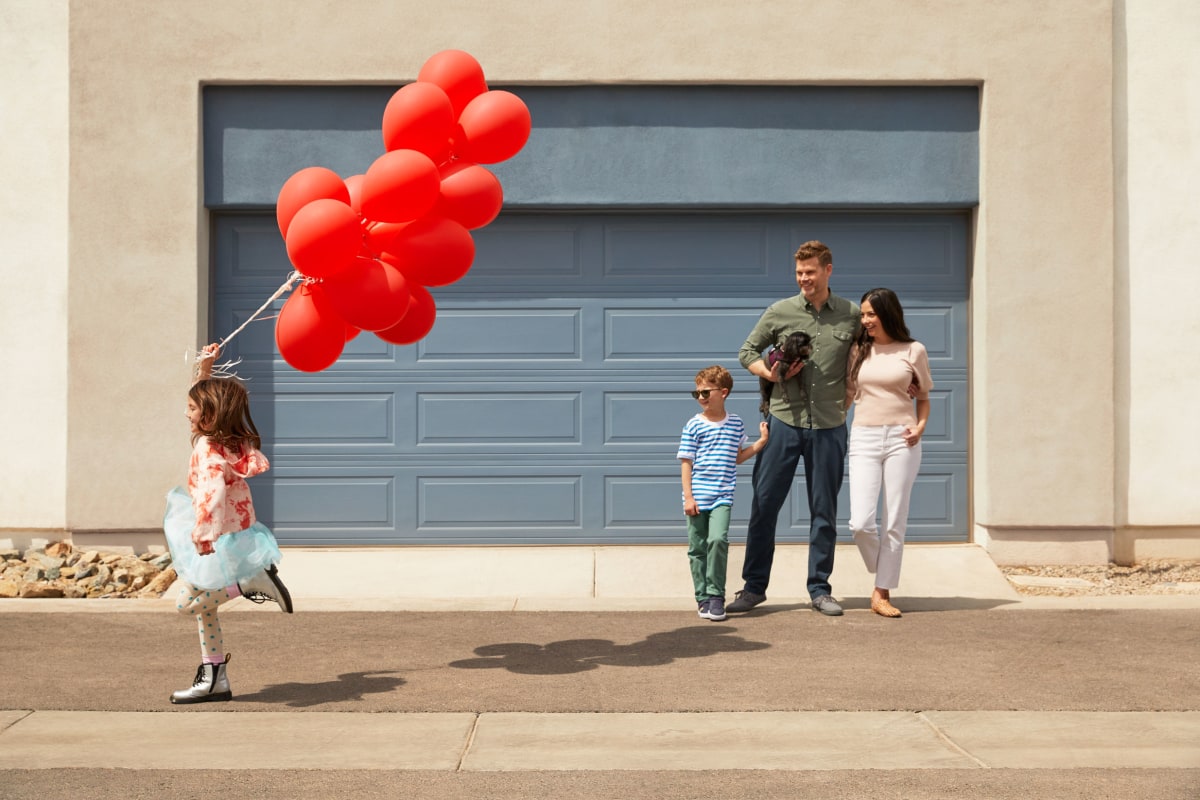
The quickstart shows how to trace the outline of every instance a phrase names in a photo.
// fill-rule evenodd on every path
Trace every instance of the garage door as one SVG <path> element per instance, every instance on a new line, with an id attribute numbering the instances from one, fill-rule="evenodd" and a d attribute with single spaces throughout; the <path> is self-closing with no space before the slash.
<path id="1" fill-rule="evenodd" d="M 272 323 L 255 323 L 231 343 L 253 398 L 253 410 L 274 469 L 253 484 L 259 514 L 284 544 L 677 543 L 683 529 L 676 444 L 683 424 L 697 409 L 689 393 L 697 369 L 718 362 L 731 370 L 736 383 L 729 407 L 749 422 L 757 419 L 756 383 L 736 362 L 737 349 L 766 305 L 795 291 L 791 254 L 801 242 L 818 237 L 834 249 L 833 291 L 852 300 L 876 285 L 895 288 L 904 302 L 912 332 L 929 350 L 936 385 L 922 468 L 913 495 L 909 539 L 964 542 L 967 538 L 967 372 L 968 216 L 962 211 L 783 212 L 763 208 L 684 213 L 650 209 L 598 212 L 510 211 L 476 234 L 478 258 L 464 281 L 434 291 L 439 317 L 431 335 L 415 345 L 397 348 L 365 333 L 353 340 L 337 364 L 318 374 L 298 373 L 275 353 Z M 217 336 L 236 327 L 276 289 L 290 268 L 272 214 L 261 211 L 222 211 L 214 215 L 212 325 Z M 798 478 L 778 530 L 781 541 L 806 541 L 808 521 L 802 474 Z M 749 462 L 741 467 L 730 539 L 743 541 L 751 493 Z M 843 534 L 848 501 L 845 488 L 839 501 Z"/>

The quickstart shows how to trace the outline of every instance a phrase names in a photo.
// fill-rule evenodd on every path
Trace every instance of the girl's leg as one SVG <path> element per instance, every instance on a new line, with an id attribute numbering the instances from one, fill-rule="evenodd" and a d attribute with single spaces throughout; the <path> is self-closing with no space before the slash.
<path id="1" fill-rule="evenodd" d="M 883 469 L 883 479 L 882 484 L 884 496 L 883 531 L 878 556 L 876 586 L 885 591 L 898 587 L 912 489 L 919 470 L 922 454 L 921 443 L 910 448 L 903 440 L 901 426 L 890 427 Z"/>
<path id="2" fill-rule="evenodd" d="M 878 527 L 876 520 L 879 496 L 883 480 L 883 428 L 875 426 L 856 426 L 851 429 L 848 457 L 850 492 L 850 513 L 849 526 L 868 571 L 873 574 L 877 571 L 880 547 Z"/>
<path id="3" fill-rule="evenodd" d="M 201 645 L 202 662 L 211 664 L 224 663 L 223 639 L 218 614 L 218 606 L 230 598 L 230 592 L 224 589 L 210 590 L 198 589 L 184 582 L 177 597 L 177 611 L 182 615 L 196 617 Z"/>

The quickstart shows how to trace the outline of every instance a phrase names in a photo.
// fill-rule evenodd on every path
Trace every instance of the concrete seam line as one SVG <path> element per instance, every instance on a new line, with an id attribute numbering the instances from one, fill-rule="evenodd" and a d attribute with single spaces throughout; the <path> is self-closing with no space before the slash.
<path id="1" fill-rule="evenodd" d="M 25 710 L 25 714 L 19 718 L 14 720 L 7 725 L 0 728 L 0 735 L 1 735 L 8 730 L 28 718 L 36 712 L 33 710 Z"/>
<path id="2" fill-rule="evenodd" d="M 941 741 L 954 750 L 973 761 L 982 768 L 990 769 L 990 765 L 977 757 L 959 745 L 945 733 L 930 719 L 926 716 L 924 712 L 916 712 L 916 716 L 930 728 Z"/>
<path id="3" fill-rule="evenodd" d="M 473 744 L 481 714 L 477 712 L 474 716 L 470 730 L 468 732 L 464 746 L 456 765 L 455 772 L 463 772 L 463 764 Z"/>

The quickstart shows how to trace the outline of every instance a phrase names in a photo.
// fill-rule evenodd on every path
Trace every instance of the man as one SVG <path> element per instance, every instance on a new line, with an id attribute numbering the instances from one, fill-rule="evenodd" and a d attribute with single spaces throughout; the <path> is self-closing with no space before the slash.
<path id="1" fill-rule="evenodd" d="M 847 445 L 845 394 L 848 354 L 861 326 L 859 306 L 832 293 L 828 286 L 833 267 L 830 248 L 818 241 L 808 241 L 795 252 L 795 277 L 801 294 L 774 303 L 764 312 L 739 351 L 739 362 L 753 374 L 775 383 L 770 400 L 769 438 L 756 459 L 753 472 L 753 497 L 743 570 L 744 588 L 726 608 L 727 612 L 745 612 L 765 601 L 775 549 L 776 520 L 792 485 L 799 460 L 803 459 L 810 517 L 808 588 L 814 610 L 829 616 L 842 616 L 843 608 L 832 598 L 829 578 L 833 570 L 836 536 L 837 496 L 842 485 Z M 779 362 L 769 368 L 761 353 L 770 346 L 778 346 L 795 330 L 810 334 L 813 350 L 809 362 L 779 375 Z"/>

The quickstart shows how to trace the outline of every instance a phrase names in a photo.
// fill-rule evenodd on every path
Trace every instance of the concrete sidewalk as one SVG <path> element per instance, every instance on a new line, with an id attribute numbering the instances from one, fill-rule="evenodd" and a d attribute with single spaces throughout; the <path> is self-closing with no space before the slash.
<path id="1" fill-rule="evenodd" d="M 600 771 L 754 770 L 1043 769 L 1186 769 L 1200 766 L 1200 712 L 1006 712 L 1002 711 L 641 713 L 635 714 L 436 713 L 418 714 L 272 713 L 204 713 L 5 711 L 0 712 L 0 768 L 179 770 L 200 769 L 271 770 Z"/>
<path id="2" fill-rule="evenodd" d="M 579 611 L 684 610 L 694 607 L 685 547 L 673 545 L 522 547 L 284 548 L 280 574 L 301 609 L 311 611 Z M 1019 595 L 981 546 L 965 544 L 919 544 L 906 547 L 901 585 L 892 595 L 901 610 L 923 611 L 957 609 L 1200 609 L 1200 594 L 1046 597 Z M 777 547 L 767 605 L 802 605 L 810 603 L 804 586 L 808 546 L 788 544 Z M 129 612 L 172 606 L 173 590 L 160 599 L 108 601 L 52 599 L 0 600 L 0 615 L 7 611 Z M 835 595 L 847 609 L 866 608 L 873 584 L 854 545 L 838 544 L 832 583 Z M 727 598 L 743 585 L 738 574 L 744 555 L 743 545 L 730 545 Z M 242 599 L 222 606 L 222 611 L 267 610 Z"/>

